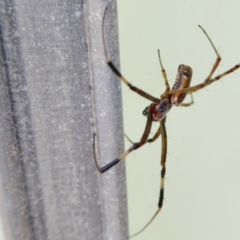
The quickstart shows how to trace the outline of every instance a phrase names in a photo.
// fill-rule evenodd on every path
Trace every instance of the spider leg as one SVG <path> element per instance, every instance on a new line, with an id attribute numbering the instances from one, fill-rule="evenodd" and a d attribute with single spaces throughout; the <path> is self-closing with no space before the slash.
<path id="1" fill-rule="evenodd" d="M 160 136 L 161 132 L 161 125 L 160 125 L 157 131 L 154 136 L 146 141 L 147 142 L 152 143 L 153 142 Z M 125 133 L 124 135 L 131 144 L 135 144 L 134 143 Z"/>
<path id="2" fill-rule="evenodd" d="M 160 190 L 158 206 L 158 209 L 146 225 L 139 231 L 131 236 L 129 237 L 131 238 L 136 236 L 142 232 L 148 227 L 158 214 L 161 210 L 163 205 L 164 193 L 164 181 L 166 170 L 166 165 L 167 147 L 167 135 L 165 126 L 166 118 L 166 116 L 161 122 L 162 143 L 162 147 L 161 162 L 161 168 L 162 166 L 161 173 Z"/>
<path id="3" fill-rule="evenodd" d="M 214 65 L 213 66 L 208 76 L 205 81 L 206 82 L 207 82 L 211 79 L 213 74 L 217 68 L 221 60 L 221 58 L 217 50 L 212 41 L 204 29 L 199 25 L 198 25 L 202 30 L 208 39 L 214 50 L 217 56 L 217 58 Z"/>
<path id="4" fill-rule="evenodd" d="M 187 107 L 188 107 L 194 104 L 193 96 L 191 93 L 191 102 L 186 103 L 182 103 L 178 106 Z"/>
<path id="5" fill-rule="evenodd" d="M 199 84 L 196 85 L 191 87 L 178 90 L 173 90 L 169 91 L 169 94 L 174 94 L 178 93 L 187 92 L 189 94 L 197 91 L 211 84 L 212 83 L 217 81 L 227 75 L 233 72 L 239 68 L 240 66 L 240 64 L 238 64 L 236 65 L 230 69 L 223 73 L 217 76 L 216 77 L 209 80 L 206 82 L 205 80 L 203 83 Z"/>
<path id="6" fill-rule="evenodd" d="M 135 144 L 134 143 L 124 132 L 124 135 L 131 144 Z"/>
<path id="7" fill-rule="evenodd" d="M 117 158 L 112 161 L 106 165 L 100 168 L 97 162 L 95 150 L 95 134 L 94 136 L 93 145 L 94 159 L 97 170 L 101 173 L 103 173 L 108 170 L 115 165 L 125 158 L 129 153 L 143 146 L 147 141 L 152 125 L 152 113 L 150 108 L 148 108 L 147 122 L 146 125 L 144 132 L 141 138 L 140 142 L 134 143 L 130 148 Z"/>
<path id="8" fill-rule="evenodd" d="M 170 88 L 167 77 L 166 72 L 163 66 L 160 54 L 160 50 L 158 48 L 158 53 L 159 61 L 162 73 L 165 83 L 166 88 L 165 92 L 167 92 L 171 89 Z"/>
<path id="9" fill-rule="evenodd" d="M 105 42 L 104 33 L 104 23 L 106 14 L 108 7 L 106 7 L 103 18 L 102 27 L 102 38 L 104 50 L 104 54 L 105 54 L 106 61 L 111 70 L 118 76 L 120 80 L 126 84 L 131 90 L 137 93 L 143 97 L 153 102 L 156 102 L 158 99 L 149 94 L 142 90 L 134 86 L 128 82 L 128 81 L 120 72 L 115 66 L 109 58 L 107 54 L 106 46 Z"/>
<path id="10" fill-rule="evenodd" d="M 153 137 L 147 140 L 147 142 L 151 143 L 155 141 L 160 135 L 162 131 L 161 127 L 161 123 L 157 131 Z"/>
<path id="11" fill-rule="evenodd" d="M 217 58 L 208 76 L 204 82 L 191 87 L 178 90 L 175 90 L 169 91 L 169 94 L 173 94 L 186 92 L 189 94 L 197 91 L 205 87 L 227 75 L 233 72 L 239 68 L 240 66 L 240 64 L 235 65 L 235 66 L 223 73 L 213 78 L 212 77 L 221 60 L 221 58 L 219 54 L 212 41 L 204 29 L 199 25 L 199 26 L 202 30 L 210 42 L 217 56 Z"/>

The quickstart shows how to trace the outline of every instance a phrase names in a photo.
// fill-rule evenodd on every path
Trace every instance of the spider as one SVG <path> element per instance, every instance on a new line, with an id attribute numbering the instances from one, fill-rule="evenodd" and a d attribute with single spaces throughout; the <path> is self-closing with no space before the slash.
<path id="1" fill-rule="evenodd" d="M 118 157 L 104 166 L 100 168 L 97 162 L 95 150 L 94 151 L 94 159 L 97 170 L 102 174 L 123 160 L 131 152 L 141 147 L 147 142 L 152 143 L 161 135 L 162 144 L 161 161 L 161 172 L 160 189 L 158 205 L 158 209 L 152 217 L 142 229 L 130 237 L 136 236 L 145 230 L 155 218 L 162 209 L 164 196 L 164 181 L 166 170 L 167 140 L 167 134 L 165 125 L 167 112 L 168 113 L 173 105 L 186 107 L 191 106 L 194 102 L 192 97 L 192 93 L 200 90 L 215 82 L 238 69 L 240 66 L 240 63 L 225 72 L 215 77 L 213 75 L 217 68 L 221 60 L 220 56 L 212 41 L 204 29 L 199 24 L 198 26 L 203 32 L 207 38 L 217 56 L 216 60 L 207 78 L 201 83 L 194 86 L 190 86 L 193 71 L 191 67 L 183 64 L 179 65 L 175 82 L 171 90 L 170 88 L 165 70 L 163 66 L 159 49 L 158 52 L 159 62 L 166 89 L 160 96 L 160 98 L 156 98 L 142 90 L 132 85 L 128 81 L 115 66 L 109 58 L 107 54 L 104 36 L 104 22 L 108 6 L 104 12 L 102 24 L 102 38 L 106 62 L 110 68 L 118 77 L 126 85 L 134 92 L 151 101 L 152 103 L 143 110 L 143 115 L 147 117 L 147 120 L 145 128 L 141 138 L 139 142 L 135 143 L 126 151 Z M 159 122 L 160 126 L 155 134 L 152 138 L 148 139 L 152 126 L 152 122 Z M 183 103 L 184 100 L 187 94 L 191 94 L 191 103 Z M 94 134 L 93 149 L 95 149 L 95 136 Z"/>

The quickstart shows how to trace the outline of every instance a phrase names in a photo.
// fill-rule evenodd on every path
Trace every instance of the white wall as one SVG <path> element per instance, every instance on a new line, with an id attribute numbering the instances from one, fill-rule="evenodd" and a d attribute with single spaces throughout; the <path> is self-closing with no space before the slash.
<path id="1" fill-rule="evenodd" d="M 239 227 L 240 219 L 240 118 L 240 69 L 234 73 L 194 95 L 195 105 L 189 108 L 173 107 L 167 118 L 168 147 L 165 200 L 163 210 L 147 230 L 135 239 L 141 240 L 145 239 L 156 240 L 160 239 L 209 240 L 233 240 L 240 239 Z M 214 51 L 204 34 L 197 26 L 199 24 L 203 26 L 212 39 L 223 60 L 215 74 L 221 73 L 240 62 L 240 0 L 234 0 L 202 1 L 180 0 L 176 1 L 144 0 L 118 0 L 121 61 L 121 69 L 123 74 L 133 84 L 158 98 L 164 90 L 164 83 L 161 74 L 156 50 L 160 48 L 163 61 L 171 86 L 174 82 L 178 65 L 183 63 L 189 65 L 193 68 L 193 76 L 192 85 L 200 83 L 206 78 L 216 58 Z M 130 226 L 131 235 L 142 228 L 157 209 L 160 178 L 160 168 L 161 140 L 145 146 L 127 158 L 127 172 Z M 133 141 L 139 141 L 147 119 L 142 116 L 142 111 L 150 102 L 134 93 L 123 85 L 124 115 L 125 132 Z M 131 145 L 126 140 L 126 149 Z M 159 125 L 155 123 L 155 129 Z"/>

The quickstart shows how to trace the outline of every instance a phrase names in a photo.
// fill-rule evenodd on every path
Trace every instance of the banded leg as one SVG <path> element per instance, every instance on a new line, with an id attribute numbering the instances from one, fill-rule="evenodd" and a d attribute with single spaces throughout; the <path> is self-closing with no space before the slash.
<path id="1" fill-rule="evenodd" d="M 108 9 L 108 6 L 105 10 L 103 18 L 102 27 L 102 38 L 104 50 L 104 54 L 105 54 L 106 61 L 111 70 L 118 76 L 120 80 L 126 84 L 131 90 L 137 93 L 143 97 L 153 102 L 155 102 L 159 99 L 157 98 L 156 98 L 142 90 L 134 86 L 127 81 L 127 80 L 120 72 L 115 66 L 109 58 L 107 54 L 105 41 L 104 34 L 104 24 L 106 13 Z"/>
<path id="2" fill-rule="evenodd" d="M 212 79 L 211 79 L 206 82 L 206 81 L 200 84 L 198 84 L 194 86 L 187 88 L 186 88 L 179 90 L 173 90 L 169 91 L 169 94 L 173 94 L 185 92 L 189 93 L 189 94 L 200 90 L 205 87 L 213 83 L 214 82 L 215 82 L 227 75 L 233 72 L 239 68 L 240 66 L 240 64 L 238 64 L 236 65 L 232 68 L 221 74 Z"/>
<path id="3" fill-rule="evenodd" d="M 214 50 L 217 56 L 217 58 L 214 65 L 213 66 L 208 76 L 205 81 L 206 82 L 208 82 L 212 77 L 219 64 L 221 60 L 221 58 L 217 50 L 212 41 L 204 29 L 199 25 L 198 24 L 199 29 L 200 27 L 201 29 L 204 33 L 208 39 Z"/>
<path id="4" fill-rule="evenodd" d="M 142 232 L 148 227 L 158 214 L 161 210 L 163 205 L 164 195 L 164 181 L 166 170 L 166 165 L 167 147 L 167 135 L 165 126 L 166 118 L 166 116 L 161 122 L 162 143 L 162 147 L 161 162 L 161 168 L 162 166 L 161 173 L 160 190 L 158 206 L 158 210 L 156 212 L 146 225 L 139 231 L 131 236 L 129 237 L 131 238 L 136 236 Z"/>
<path id="5" fill-rule="evenodd" d="M 160 136 L 161 132 L 161 125 L 160 125 L 157 131 L 154 136 L 146 141 L 147 142 L 152 143 L 153 142 Z M 125 133 L 124 135 L 131 144 L 135 144 L 134 143 Z"/>
<path id="6" fill-rule="evenodd" d="M 165 69 L 164 68 L 162 63 L 160 54 L 160 50 L 158 48 L 158 53 L 159 61 L 161 69 L 162 74 L 164 79 L 166 88 L 165 93 L 169 91 L 170 89 L 170 85 L 169 85 Z"/>
<path id="7" fill-rule="evenodd" d="M 95 134 L 94 136 L 93 145 L 94 159 L 96 167 L 100 173 L 103 173 L 108 170 L 115 165 L 125 158 L 129 153 L 141 147 L 146 143 L 151 129 L 152 123 L 152 113 L 150 107 L 148 110 L 147 121 L 145 129 L 140 141 L 141 142 L 134 143 L 130 148 L 117 158 L 112 161 L 103 167 L 100 168 L 97 162 L 95 150 Z"/>
<path id="8" fill-rule="evenodd" d="M 155 141 L 160 135 L 162 131 L 161 126 L 161 122 L 160 125 L 157 131 L 153 137 L 147 140 L 147 142 L 151 143 Z"/>
<path id="9" fill-rule="evenodd" d="M 227 75 L 233 72 L 239 68 L 240 66 L 240 64 L 235 65 L 235 66 L 223 73 L 213 78 L 212 77 L 219 64 L 221 60 L 221 58 L 212 41 L 204 29 L 199 25 L 199 26 L 202 30 L 210 42 L 217 56 L 217 58 L 208 76 L 204 82 L 188 88 L 186 88 L 179 90 L 175 90 L 169 91 L 169 94 L 173 94 L 187 92 L 188 94 L 191 93 L 195 92 L 205 87 Z"/>

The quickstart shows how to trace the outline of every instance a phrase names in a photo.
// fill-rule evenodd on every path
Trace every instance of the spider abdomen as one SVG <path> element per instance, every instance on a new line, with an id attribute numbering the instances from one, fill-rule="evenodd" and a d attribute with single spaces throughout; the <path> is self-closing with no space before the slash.
<path id="1" fill-rule="evenodd" d="M 192 68 L 186 65 L 181 64 L 180 66 L 179 64 L 177 76 L 174 84 L 172 90 L 178 90 L 182 89 L 187 88 L 190 86 L 192 75 Z M 182 103 L 186 96 L 187 92 L 182 92 L 180 93 L 176 93 L 171 96 L 171 103 L 176 106 L 180 105 Z"/>

